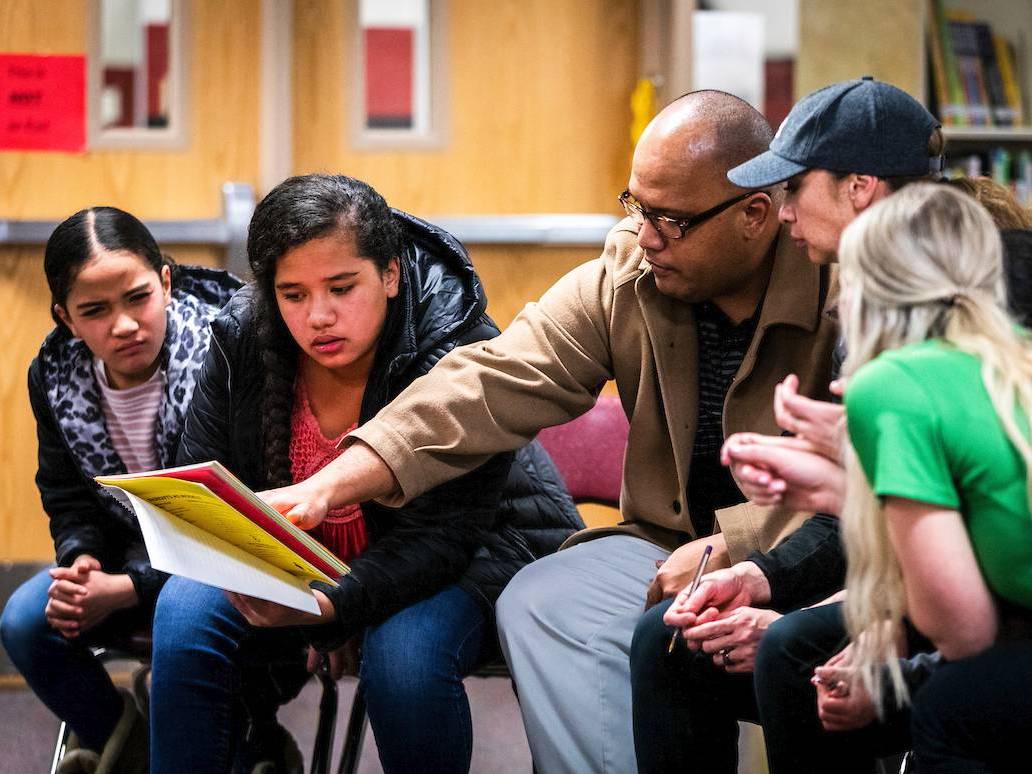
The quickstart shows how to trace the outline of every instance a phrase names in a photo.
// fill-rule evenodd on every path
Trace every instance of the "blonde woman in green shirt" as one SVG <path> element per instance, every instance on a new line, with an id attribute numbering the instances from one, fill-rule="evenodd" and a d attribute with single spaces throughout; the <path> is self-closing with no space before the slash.
<path id="1" fill-rule="evenodd" d="M 1004 311 L 1000 235 L 983 207 L 945 186 L 915 184 L 869 209 L 845 229 L 840 246 L 843 292 L 842 312 L 848 350 L 846 408 L 849 433 L 855 454 L 850 461 L 842 530 L 849 559 L 845 608 L 855 652 L 853 662 L 878 707 L 890 692 L 899 703 L 907 698 L 896 657 L 904 615 L 938 647 L 946 662 L 913 698 L 913 740 L 921 773 L 1010 771 L 1032 732 L 1032 638 L 1001 635 L 1011 622 L 1032 618 L 1032 523 L 1029 480 L 1032 457 L 1027 418 L 1032 410 L 1032 342 Z"/>

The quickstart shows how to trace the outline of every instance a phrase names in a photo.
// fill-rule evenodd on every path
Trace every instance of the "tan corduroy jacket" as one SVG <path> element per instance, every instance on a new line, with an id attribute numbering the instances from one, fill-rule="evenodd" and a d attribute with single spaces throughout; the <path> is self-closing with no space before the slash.
<path id="1" fill-rule="evenodd" d="M 453 350 L 371 420 L 350 435 L 370 445 L 386 461 L 400 484 L 402 496 L 385 504 L 397 505 L 482 463 L 493 453 L 514 449 L 532 439 L 541 428 L 565 422 L 589 410 L 606 380 L 615 379 L 630 426 L 620 505 L 623 522 L 619 526 L 583 531 L 571 540 L 618 532 L 636 534 L 670 549 L 695 536 L 685 501 L 697 415 L 697 341 L 692 306 L 661 294 L 636 242 L 636 228 L 626 219 L 611 230 L 602 256 L 571 271 L 534 303 L 530 303 L 498 338 Z M 826 398 L 838 325 L 824 310 L 836 288 L 828 267 L 816 267 L 787 238 L 781 237 L 754 338 L 727 394 L 723 416 L 725 436 L 741 430 L 777 434 L 772 405 L 774 385 L 790 373 L 798 373 L 803 394 Z M 799 525 L 805 515 L 745 504 L 717 511 L 717 527 L 724 535 L 732 561 L 740 561 L 752 550 L 766 551 Z"/>

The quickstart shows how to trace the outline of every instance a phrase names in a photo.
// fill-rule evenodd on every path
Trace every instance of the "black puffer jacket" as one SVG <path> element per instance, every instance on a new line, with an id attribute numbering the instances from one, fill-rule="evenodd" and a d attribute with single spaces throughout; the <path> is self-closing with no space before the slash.
<path id="1" fill-rule="evenodd" d="M 513 455 L 499 455 L 475 471 L 424 494 L 397 510 L 371 502 L 361 504 L 371 543 L 337 587 L 322 586 L 338 611 L 338 620 L 312 635 L 319 646 L 328 647 L 457 581 L 489 611 L 506 583 L 523 565 L 557 549 L 564 538 L 583 525 L 554 465 L 536 442 Z M 457 346 L 495 336 L 499 332 L 485 312 L 486 298 L 463 246 L 448 233 L 405 213 L 394 211 L 405 237 L 399 295 L 389 303 L 387 322 L 363 398 L 359 422 L 365 422 L 414 380 L 429 371 L 445 354 Z M 213 324 L 213 341 L 185 427 L 178 464 L 217 459 L 256 491 L 267 487 L 260 416 L 264 374 L 252 308 L 257 292 L 251 285 L 236 295 Z"/>
<path id="2" fill-rule="evenodd" d="M 55 545 L 57 564 L 68 567 L 81 554 L 94 555 L 108 572 L 129 574 L 142 606 L 152 606 L 166 575 L 151 568 L 136 517 L 94 482 L 93 476 L 121 474 L 127 472 L 108 435 L 93 370 L 93 355 L 82 341 L 73 337 L 66 327 L 58 326 L 47 337 L 28 371 L 29 395 L 37 426 L 39 464 L 36 479 Z M 155 445 L 160 465 L 172 466 L 195 381 L 209 344 L 210 321 L 241 285 L 239 280 L 220 270 L 186 266 L 174 269 L 173 302 L 168 309 L 165 339 L 161 357 L 167 380 L 157 419 Z"/>

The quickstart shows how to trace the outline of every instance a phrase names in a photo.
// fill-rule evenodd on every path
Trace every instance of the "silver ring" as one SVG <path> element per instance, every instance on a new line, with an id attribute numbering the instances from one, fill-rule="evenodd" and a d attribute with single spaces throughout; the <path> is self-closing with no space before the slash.
<path id="1" fill-rule="evenodd" d="M 728 667 L 732 665 L 732 661 L 730 659 L 730 649 L 726 648 L 720 650 L 723 667 Z"/>

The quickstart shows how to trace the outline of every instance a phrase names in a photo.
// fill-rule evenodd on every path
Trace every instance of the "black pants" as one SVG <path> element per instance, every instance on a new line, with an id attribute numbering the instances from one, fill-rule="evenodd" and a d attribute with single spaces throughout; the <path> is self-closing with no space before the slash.
<path id="1" fill-rule="evenodd" d="M 672 655 L 667 650 L 672 631 L 663 624 L 662 617 L 671 600 L 651 608 L 639 621 L 632 641 L 631 654 L 632 701 L 635 747 L 639 774 L 678 774 L 685 771 L 704 772 L 708 774 L 734 773 L 737 769 L 738 718 L 757 722 L 752 676 L 748 675 L 729 675 L 713 664 L 709 655 L 689 651 L 681 641 Z"/>
<path id="2" fill-rule="evenodd" d="M 1000 643 L 974 657 L 942 664 L 913 697 L 913 744 L 920 774 L 986 774 L 990 772 L 1027 772 L 1032 770 L 1032 640 Z"/>
<path id="3" fill-rule="evenodd" d="M 734 774 L 737 770 L 737 720 L 763 721 L 771 774 L 800 774 L 835 771 L 845 774 L 871 774 L 877 758 L 907 749 L 906 718 L 897 713 L 883 723 L 857 732 L 831 733 L 822 730 L 816 715 L 815 689 L 808 683 L 814 669 L 843 647 L 847 639 L 838 605 L 799 611 L 779 620 L 766 632 L 758 655 L 755 675 L 729 675 L 712 663 L 711 656 L 690 652 L 681 644 L 672 656 L 666 652 L 671 632 L 661 621 L 669 601 L 647 612 L 638 624 L 632 645 L 631 664 L 634 736 L 640 774 L 692 771 Z"/>
<path id="4" fill-rule="evenodd" d="M 877 758 L 903 752 L 909 748 L 908 713 L 902 710 L 887 709 L 884 720 L 855 731 L 845 732 L 827 732 L 822 727 L 816 713 L 816 691 L 809 681 L 815 669 L 844 647 L 848 640 L 840 605 L 832 604 L 793 612 L 775 622 L 764 635 L 756 660 L 755 685 L 759 714 L 764 731 L 769 765 L 772 774 L 835 771 L 845 773 L 868 774 L 873 771 Z"/>

